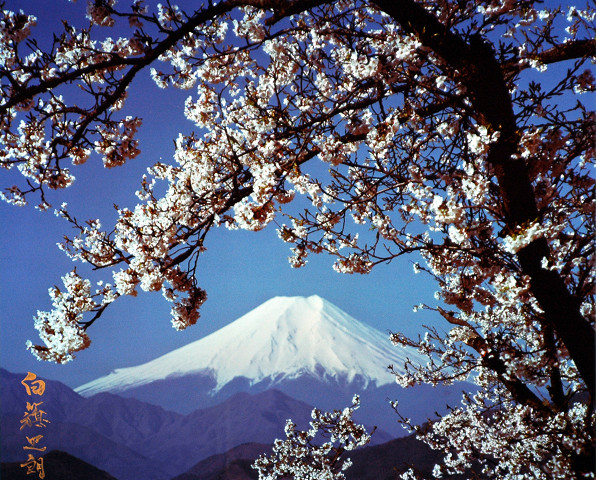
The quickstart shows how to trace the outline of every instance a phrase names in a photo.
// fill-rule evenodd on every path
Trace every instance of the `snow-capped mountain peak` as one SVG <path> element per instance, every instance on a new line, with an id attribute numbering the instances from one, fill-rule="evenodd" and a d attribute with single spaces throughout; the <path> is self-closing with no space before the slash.
<path id="1" fill-rule="evenodd" d="M 207 374 L 216 381 L 215 392 L 237 377 L 244 377 L 253 384 L 268 380 L 272 384 L 305 376 L 326 380 L 334 379 L 350 382 L 357 378 L 365 384 L 383 385 L 393 382 L 393 377 L 387 370 L 388 364 L 402 365 L 407 356 L 413 360 L 418 353 L 392 346 L 387 335 L 357 320 L 317 295 L 307 297 L 274 297 L 216 332 L 139 366 L 117 369 L 108 375 L 76 388 L 77 393 L 87 396 L 104 391 L 119 392 L 160 380 L 194 374 Z"/>

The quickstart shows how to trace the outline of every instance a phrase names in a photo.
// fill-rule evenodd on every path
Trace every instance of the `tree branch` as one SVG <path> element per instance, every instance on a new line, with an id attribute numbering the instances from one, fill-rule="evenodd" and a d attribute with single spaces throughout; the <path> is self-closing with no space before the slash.
<path id="1" fill-rule="evenodd" d="M 171 31 L 165 39 L 157 44 L 154 48 L 145 53 L 142 57 L 130 58 L 123 58 L 115 54 L 110 60 L 101 62 L 68 72 L 60 76 L 23 89 L 0 106 L 0 115 L 6 114 L 7 110 L 40 94 L 54 89 L 59 86 L 73 81 L 86 75 L 100 71 L 109 70 L 115 67 L 130 65 L 134 66 L 132 77 L 143 68 L 154 62 L 157 58 L 175 45 L 183 38 L 200 25 L 235 8 L 248 2 L 240 0 L 225 0 L 218 4 L 196 12 L 189 20 L 178 29 Z"/>
<path id="2" fill-rule="evenodd" d="M 500 137 L 491 147 L 487 160 L 494 168 L 504 206 L 506 224 L 511 230 L 539 219 L 535 194 L 529 178 L 527 166 L 523 159 L 513 158 L 519 147 L 519 136 L 510 94 L 501 66 L 497 61 L 492 47 L 479 36 L 471 35 L 469 45 L 460 37 L 447 29 L 436 17 L 412 0 L 372 0 L 380 9 L 394 18 L 405 31 L 416 35 L 423 44 L 434 51 L 456 72 L 455 80 L 464 84 L 467 88 L 477 115 L 476 120 L 487 127 L 490 132 L 499 131 Z M 544 311 L 546 320 L 551 324 L 567 348 L 591 394 L 592 401 L 596 400 L 596 370 L 595 366 L 596 346 L 593 326 L 579 313 L 579 306 L 573 299 L 560 275 L 541 267 L 542 259 L 551 257 L 546 239 L 540 239 L 523 248 L 517 255 L 523 273 L 530 277 L 531 291 Z M 544 61 L 553 61 L 583 54 L 594 48 L 592 41 L 544 53 Z"/>
<path id="3" fill-rule="evenodd" d="M 540 53 L 530 56 L 529 58 L 537 61 L 542 64 L 549 64 L 591 56 L 596 56 L 596 39 L 581 39 L 583 40 L 570 41 L 553 47 Z M 518 72 L 530 67 L 529 63 L 520 64 L 520 59 L 516 58 L 502 64 L 502 69 L 507 72 Z"/>

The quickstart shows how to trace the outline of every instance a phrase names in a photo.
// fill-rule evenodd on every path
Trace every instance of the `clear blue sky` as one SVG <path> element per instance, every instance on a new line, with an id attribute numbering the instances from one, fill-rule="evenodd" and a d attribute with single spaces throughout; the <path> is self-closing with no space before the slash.
<path id="1" fill-rule="evenodd" d="M 32 207 L 18 208 L 2 203 L 0 207 L 0 366 L 14 372 L 32 371 L 38 375 L 61 381 L 74 387 L 108 373 L 116 368 L 140 364 L 204 336 L 230 322 L 273 296 L 319 294 L 358 319 L 385 331 L 422 332 L 421 323 L 441 324 L 439 318 L 423 313 L 412 313 L 412 306 L 422 301 L 433 304 L 434 282 L 423 274 L 413 275 L 411 263 L 414 258 L 404 258 L 379 267 L 368 275 L 343 275 L 331 270 L 332 258 L 325 256 L 311 257 L 309 264 L 300 270 L 291 269 L 287 261 L 289 246 L 279 241 L 273 228 L 257 233 L 220 230 L 211 233 L 199 270 L 199 285 L 208 292 L 208 301 L 203 307 L 199 324 L 181 332 L 171 329 L 168 304 L 159 293 L 146 294 L 141 292 L 137 298 L 122 298 L 109 307 L 104 314 L 89 330 L 92 345 L 66 366 L 37 361 L 25 348 L 25 340 L 40 341 L 32 322 L 37 310 L 49 310 L 51 305 L 47 292 L 49 287 L 62 284 L 59 278 L 74 267 L 84 276 L 88 273 L 80 263 L 74 264 L 55 246 L 70 229 L 69 224 L 49 212 L 41 213 Z M 161 90 L 154 86 L 145 72 L 137 81 L 128 99 L 128 112 L 142 116 L 144 123 L 139 136 L 142 154 L 124 167 L 106 170 L 96 155 L 85 166 L 72 168 L 77 180 L 71 188 L 51 195 L 49 199 L 55 208 L 67 200 L 72 214 L 81 220 L 99 218 L 105 227 L 112 225 L 116 215 L 111 205 L 134 207 L 137 198 L 133 195 L 146 168 L 159 160 L 172 161 L 173 141 L 180 132 L 189 133 L 194 126 L 183 117 L 183 101 L 193 91 Z M 86 2 L 10 0 L 5 8 L 22 9 L 39 17 L 33 36 L 46 35 L 58 24 L 59 15 L 71 11 L 80 18 Z M 20 180 L 12 173 L 2 172 L 2 188 Z M 106 281 L 112 281 L 105 270 L 101 275 Z"/>

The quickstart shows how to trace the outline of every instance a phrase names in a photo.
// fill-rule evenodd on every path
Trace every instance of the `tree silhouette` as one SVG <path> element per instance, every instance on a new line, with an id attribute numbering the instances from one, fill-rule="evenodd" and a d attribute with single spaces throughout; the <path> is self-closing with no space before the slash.
<path id="1" fill-rule="evenodd" d="M 175 162 L 155 164 L 142 182 L 136 209 L 121 209 L 114 229 L 105 232 L 97 219 L 81 224 L 63 206 L 57 211 L 80 232 L 62 245 L 67 255 L 100 269 L 112 270 L 113 282 L 95 287 L 75 271 L 63 276 L 64 287 L 50 290 L 55 310 L 40 313 L 35 322 L 45 345 L 28 347 L 40 358 L 64 363 L 90 343 L 87 330 L 120 295 L 135 295 L 138 289 L 160 292 L 172 303 L 172 323 L 178 329 L 196 323 L 205 294 L 194 278 L 209 230 L 219 227 L 257 231 L 276 221 L 280 238 L 292 245 L 291 266 L 302 267 L 310 254 L 325 252 L 338 257 L 333 268 L 344 273 L 367 273 L 377 265 L 417 251 L 427 264 L 415 266 L 437 280 L 441 305 L 429 306 L 454 326 L 448 333 L 432 330 L 423 338 L 409 339 L 398 333 L 392 337 L 396 344 L 412 345 L 430 357 L 428 365 L 411 365 L 397 380 L 404 385 L 472 380 L 481 388 L 429 429 L 416 431 L 433 447 L 449 451 L 441 470 L 457 473 L 479 459 L 489 477 L 569 478 L 592 473 L 594 462 L 594 181 L 593 176 L 595 114 L 586 104 L 594 90 L 594 77 L 585 64 L 595 51 L 593 7 L 548 8 L 533 1 L 496 2 L 388 0 L 358 1 L 224 0 L 187 12 L 169 2 L 151 9 L 140 0 L 120 9 L 114 0 L 89 2 L 87 28 L 76 28 L 67 23 L 45 51 L 30 36 L 34 17 L 4 10 L 2 16 L 2 147 L 1 166 L 22 172 L 24 184 L 5 189 L 4 199 L 19 206 L 36 197 L 42 209 L 49 208 L 44 192 L 69 186 L 75 178 L 67 162 L 77 165 L 98 153 L 107 168 L 121 165 L 141 151 L 135 136 L 141 119 L 125 115 L 127 90 L 140 70 L 149 69 L 158 87 L 196 88 L 184 105 L 185 115 L 199 127 L 196 134 L 177 138 Z M 97 26 L 116 28 L 119 39 L 95 40 Z M 311 164 L 325 162 L 329 174 L 315 174 Z M 153 192 L 156 180 L 168 184 L 164 195 Z"/>

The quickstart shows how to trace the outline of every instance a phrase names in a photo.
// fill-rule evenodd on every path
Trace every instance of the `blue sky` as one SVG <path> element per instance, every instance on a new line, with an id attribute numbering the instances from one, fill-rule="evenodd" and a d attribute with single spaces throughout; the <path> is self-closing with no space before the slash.
<path id="1" fill-rule="evenodd" d="M 206 245 L 208 250 L 201 259 L 198 284 L 208 292 L 208 300 L 202 309 L 200 323 L 182 332 L 171 329 L 168 304 L 158 292 L 120 299 L 108 308 L 102 317 L 88 330 L 93 344 L 65 366 L 37 361 L 24 347 L 28 339 L 40 343 L 32 319 L 38 310 L 49 310 L 51 305 L 47 292 L 50 287 L 61 284 L 60 277 L 76 266 L 84 277 L 87 273 L 81 264 L 72 262 L 55 246 L 70 229 L 70 225 L 50 212 L 40 213 L 31 206 L 20 208 L 1 203 L 0 208 L 0 324 L 0 366 L 14 372 L 32 371 L 38 375 L 61 381 L 74 387 L 108 373 L 115 368 L 139 364 L 200 338 L 234 320 L 275 295 L 320 295 L 355 317 L 383 331 L 402 331 L 410 335 L 423 331 L 421 323 L 440 325 L 438 316 L 412 312 L 412 305 L 422 302 L 433 303 L 434 282 L 423 274 L 414 275 L 410 256 L 378 267 L 369 275 L 343 275 L 331 270 L 332 258 L 323 255 L 311 257 L 308 265 L 300 270 L 291 269 L 287 261 L 289 247 L 277 238 L 274 227 L 258 233 L 219 229 L 211 233 Z M 157 88 L 144 72 L 133 87 L 128 100 L 128 113 L 140 115 L 144 121 L 139 137 L 142 154 L 124 167 L 106 170 L 96 155 L 85 166 L 72 168 L 77 180 L 68 190 L 52 193 L 49 199 L 55 208 L 65 201 L 69 203 L 71 212 L 81 220 L 99 218 L 106 228 L 116 219 L 113 204 L 133 208 L 137 200 L 134 193 L 145 170 L 158 160 L 171 161 L 174 149 L 173 142 L 179 132 L 189 133 L 194 127 L 183 115 L 183 101 L 194 91 L 162 90 Z M 68 11 L 82 12 L 85 3 L 52 2 L 57 8 L 47 11 L 48 1 L 12 1 L 7 2 L 6 9 L 22 8 L 38 16 L 38 26 L 32 35 L 44 36 L 54 28 L 61 14 Z M 2 188 L 19 181 L 15 173 L 2 171 Z M 109 272 L 102 272 L 101 277 L 110 282 Z"/>

